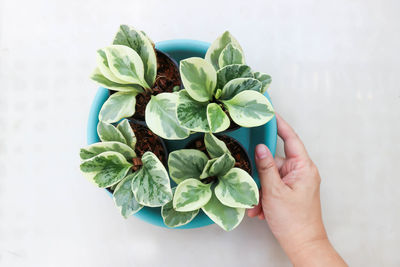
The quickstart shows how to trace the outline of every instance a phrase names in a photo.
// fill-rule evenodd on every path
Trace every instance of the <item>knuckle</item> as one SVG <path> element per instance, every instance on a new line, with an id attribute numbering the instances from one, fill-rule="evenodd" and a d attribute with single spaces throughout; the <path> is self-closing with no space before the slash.
<path id="1" fill-rule="evenodd" d="M 275 166 L 275 165 L 274 161 L 270 160 L 271 159 L 267 159 L 262 161 L 258 164 L 258 171 L 261 172 L 265 172 L 269 170 L 274 168 Z"/>

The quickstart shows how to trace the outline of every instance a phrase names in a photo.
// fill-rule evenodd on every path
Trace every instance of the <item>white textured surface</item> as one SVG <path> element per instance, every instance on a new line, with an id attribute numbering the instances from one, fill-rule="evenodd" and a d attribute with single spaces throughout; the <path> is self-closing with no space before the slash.
<path id="1" fill-rule="evenodd" d="M 234 232 L 226 233 L 215 226 L 195 230 L 175 231 L 154 227 L 134 218 L 125 220 L 120 217 L 108 196 L 81 177 L 78 170 L 78 148 L 85 144 L 85 127 L 91 101 L 97 89 L 87 77 L 95 65 L 95 49 L 108 44 L 120 23 L 126 23 L 144 30 L 156 41 L 177 38 L 189 38 L 211 41 L 226 29 L 230 30 L 242 44 L 250 65 L 273 76 L 270 92 L 277 110 L 292 124 L 304 141 L 322 176 L 322 196 L 324 217 L 330 238 L 338 250 L 352 266 L 400 266 L 400 174 L 400 94 L 399 63 L 400 1 L 347 1 L 214 1 L 142 1 L 0 0 L 0 266 L 285 266 L 291 265 L 263 221 L 246 219 Z"/>

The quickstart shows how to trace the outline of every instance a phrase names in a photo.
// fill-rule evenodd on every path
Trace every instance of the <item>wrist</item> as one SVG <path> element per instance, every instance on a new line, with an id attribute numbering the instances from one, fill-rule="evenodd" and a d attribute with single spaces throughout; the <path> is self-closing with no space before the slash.
<path id="1" fill-rule="evenodd" d="M 279 240 L 279 242 L 293 264 L 300 259 L 310 257 L 314 254 L 317 249 L 321 248 L 325 249 L 331 247 L 330 243 L 327 236 L 326 232 L 322 223 L 316 223 L 313 225 L 309 224 L 308 227 L 304 227 L 299 231 L 296 232 L 285 238 Z"/>
<path id="2" fill-rule="evenodd" d="M 298 267 L 307 266 L 305 267 L 322 266 L 347 266 L 347 265 L 335 250 L 328 239 L 326 235 L 319 239 L 309 240 L 308 242 L 304 243 L 296 249 L 292 250 L 288 255 L 294 267 Z"/>

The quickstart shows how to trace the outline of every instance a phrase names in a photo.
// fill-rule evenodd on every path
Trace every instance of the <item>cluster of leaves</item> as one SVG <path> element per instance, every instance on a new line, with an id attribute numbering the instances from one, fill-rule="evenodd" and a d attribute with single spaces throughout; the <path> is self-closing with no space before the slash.
<path id="1" fill-rule="evenodd" d="M 113 44 L 97 51 L 97 67 L 91 77 L 95 81 L 104 87 L 118 92 L 111 95 L 102 107 L 99 116 L 99 120 L 110 123 L 117 122 L 123 118 L 132 116 L 135 112 L 136 97 L 138 94 L 151 91 L 156 79 L 157 67 L 156 55 L 152 41 L 148 38 L 144 32 L 138 31 L 133 28 L 126 25 L 121 25 L 113 41 Z"/>
<path id="2" fill-rule="evenodd" d="M 172 200 L 172 192 L 169 177 L 167 171 L 156 155 L 149 151 L 145 152 L 141 158 L 142 166 L 136 171 L 132 171 L 133 163 L 133 159 L 138 158 L 135 152 L 136 138 L 132 129 L 128 122 L 125 118 L 116 127 L 111 124 L 103 122 L 99 122 L 97 130 L 101 141 L 88 146 L 80 150 L 80 157 L 82 161 L 80 165 L 80 169 L 84 176 L 101 188 L 113 188 L 113 198 L 122 215 L 126 218 L 140 210 L 143 206 L 156 207 L 160 207 Z"/>
<path id="3" fill-rule="evenodd" d="M 271 76 L 258 72 L 253 72 L 249 66 L 245 65 L 244 55 L 241 46 L 229 32 L 226 32 L 215 40 L 208 50 L 204 59 L 196 57 L 185 59 L 180 62 L 180 75 L 185 89 L 175 93 L 166 93 L 153 96 L 146 109 L 146 117 L 152 117 L 151 121 L 147 121 L 150 129 L 161 137 L 168 139 L 184 139 L 192 132 L 209 132 L 216 133 L 228 129 L 230 125 L 230 118 L 238 125 L 244 127 L 255 127 L 265 124 L 274 117 L 274 111 L 272 105 L 264 94 L 271 82 Z"/>
<path id="4" fill-rule="evenodd" d="M 258 187 L 252 178 L 246 171 L 235 167 L 235 160 L 226 146 L 224 142 L 220 140 L 210 133 L 206 133 L 204 140 L 209 157 L 201 151 L 193 149 L 183 149 L 171 152 L 168 161 L 170 176 L 178 185 L 174 190 L 174 199 L 162 207 L 162 215 L 164 222 L 167 226 L 174 227 L 180 226 L 189 223 L 198 213 L 201 208 L 207 216 L 223 229 L 228 231 L 233 229 L 240 223 L 243 218 L 246 208 L 250 208 L 257 204 L 259 198 Z"/>
<path id="5" fill-rule="evenodd" d="M 275 116 L 272 106 L 264 94 L 272 80 L 269 75 L 253 71 L 245 62 L 243 51 L 236 39 L 227 31 L 213 42 L 206 54 L 205 59 L 195 57 L 182 60 L 179 69 L 184 89 L 177 92 L 153 95 L 145 110 L 146 123 L 151 130 L 162 138 L 174 140 L 186 139 L 193 132 L 206 132 L 204 140 L 208 154 L 192 149 L 183 149 L 170 153 L 168 164 L 170 177 L 178 184 L 171 190 L 168 172 L 155 154 L 148 150 L 141 157 L 142 166 L 137 170 L 133 163 L 137 157 L 135 152 L 136 138 L 126 118 L 116 126 L 112 124 L 135 114 L 136 96 L 143 93 L 151 93 L 156 79 L 157 69 L 157 61 L 153 43 L 143 32 L 122 24 L 114 39 L 113 44 L 97 51 L 97 67 L 91 78 L 104 87 L 115 91 L 102 106 L 99 116 L 98 135 L 102 141 L 81 149 L 80 154 L 82 161 L 80 168 L 84 176 L 102 188 L 112 188 L 114 200 L 122 215 L 126 218 L 140 210 L 143 206 L 162 207 L 161 214 L 166 225 L 172 227 L 180 226 L 191 222 L 201 209 L 213 221 L 227 231 L 234 229 L 242 220 L 246 208 L 250 208 L 258 203 L 258 192 L 257 185 L 249 174 L 243 170 L 235 167 L 235 161 L 224 142 L 215 137 L 212 133 L 222 132 L 230 127 L 231 120 L 242 127 L 256 127 L 266 123 Z"/>

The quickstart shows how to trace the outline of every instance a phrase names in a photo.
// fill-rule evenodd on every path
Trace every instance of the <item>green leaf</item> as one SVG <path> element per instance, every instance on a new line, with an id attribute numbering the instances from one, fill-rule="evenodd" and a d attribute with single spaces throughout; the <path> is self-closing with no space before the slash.
<path id="1" fill-rule="evenodd" d="M 116 83 L 107 79 L 100 71 L 97 67 L 93 73 L 92 72 L 91 79 L 95 81 L 100 85 L 106 88 L 111 89 L 116 91 L 127 92 L 135 92 L 139 93 L 143 92 L 143 90 L 139 85 L 133 84 L 122 84 Z"/>
<path id="2" fill-rule="evenodd" d="M 174 181 L 178 184 L 187 179 L 192 178 L 199 178 L 208 160 L 208 158 L 206 154 L 198 150 L 194 149 L 183 149 L 179 150 L 176 150 L 170 153 L 168 159 L 168 165 L 171 178 Z"/>
<path id="3" fill-rule="evenodd" d="M 121 154 L 117 152 L 107 151 L 109 152 L 104 152 L 96 156 L 82 162 L 80 166 L 80 169 L 83 175 L 89 180 L 95 183 L 98 187 L 103 188 L 109 187 L 117 183 L 123 179 L 126 175 L 130 169 L 132 165 L 126 161 L 125 157 Z"/>
<path id="4" fill-rule="evenodd" d="M 216 73 L 212 66 L 208 62 L 201 58 L 193 57 L 180 61 L 180 71 L 181 77 L 184 87 L 192 98 L 200 102 L 204 102 L 212 99 L 214 92 L 217 78 Z"/>
<path id="5" fill-rule="evenodd" d="M 207 107 L 207 119 L 209 127 L 210 127 L 210 131 L 214 133 L 220 132 L 225 130 L 230 126 L 230 122 L 229 118 L 218 104 L 214 103 L 210 103 Z"/>
<path id="6" fill-rule="evenodd" d="M 255 79 L 259 80 L 262 84 L 262 86 L 261 93 L 264 94 L 267 90 L 272 81 L 272 80 L 271 76 L 263 73 L 258 72 L 254 72 L 253 75 Z"/>
<path id="7" fill-rule="evenodd" d="M 237 64 L 245 64 L 245 61 L 244 56 L 242 50 L 238 48 L 230 42 L 222 51 L 219 57 L 219 68 L 221 68 L 228 65 Z"/>
<path id="8" fill-rule="evenodd" d="M 123 119 L 117 126 L 117 128 L 121 133 L 125 139 L 127 145 L 131 147 L 133 149 L 135 149 L 135 147 L 137 140 L 133 130 L 129 123 L 127 119 Z"/>
<path id="9" fill-rule="evenodd" d="M 246 65 L 234 64 L 233 65 L 229 65 L 222 68 L 217 71 L 217 88 L 221 89 L 230 81 L 237 78 L 253 78 L 253 75 L 250 67 Z"/>
<path id="10" fill-rule="evenodd" d="M 110 123 L 119 121 L 121 119 L 127 117 L 131 117 L 135 112 L 136 98 L 137 92 L 131 92 L 128 93 L 124 92 L 118 92 L 111 95 L 106 101 L 103 105 L 100 111 L 99 116 L 99 120 Z"/>
<path id="11" fill-rule="evenodd" d="M 121 154 L 125 157 L 126 160 L 130 161 L 137 156 L 134 150 L 130 147 L 125 144 L 118 142 L 112 141 L 110 142 L 100 142 L 92 144 L 84 148 L 80 148 L 80 157 L 82 160 L 86 160 L 94 157 L 104 152 L 111 151 L 117 152 Z"/>
<path id="12" fill-rule="evenodd" d="M 235 159 L 229 154 L 231 153 L 226 153 L 224 154 L 218 158 L 216 160 L 212 165 L 209 170 L 209 175 L 212 176 L 217 176 L 219 177 L 224 175 L 229 171 L 235 166 Z"/>
<path id="13" fill-rule="evenodd" d="M 178 211 L 193 211 L 197 210 L 206 204 L 210 200 L 212 192 L 210 188 L 212 184 L 204 184 L 200 181 L 196 179 L 190 178 L 182 182 L 177 186 L 175 194 L 173 200 L 173 207 Z"/>
<path id="14" fill-rule="evenodd" d="M 105 122 L 99 121 L 97 128 L 97 132 L 99 137 L 102 142 L 113 141 L 114 141 L 126 144 L 126 141 L 124 137 L 120 131 L 113 125 Z"/>
<path id="15" fill-rule="evenodd" d="M 173 207 L 173 201 L 171 201 L 161 207 L 161 214 L 165 225 L 169 227 L 176 227 L 180 226 L 185 225 L 194 219 L 197 215 L 199 211 L 200 210 L 196 210 L 187 212 L 182 212 L 176 211 Z M 175 192 L 175 188 L 173 188 L 172 191 Z"/>
<path id="16" fill-rule="evenodd" d="M 217 88 L 219 89 L 216 90 L 215 97 L 214 95 L 215 99 L 219 99 L 222 93 L 222 89 Z"/>
<path id="17" fill-rule="evenodd" d="M 271 104 L 267 98 L 259 92 L 253 91 L 243 91 L 231 99 L 223 102 L 228 110 L 231 117 L 234 122 L 241 126 L 246 127 L 254 127 L 263 125 L 272 119 L 274 115 L 274 110 Z"/>
<path id="18" fill-rule="evenodd" d="M 132 186 L 132 190 L 138 203 L 139 203 L 145 206 L 154 207 L 159 207 L 164 205 L 169 202 L 172 198 L 172 193 L 169 180 L 168 174 L 165 168 L 156 155 L 148 151 L 143 154 L 142 158 L 143 166 L 139 170 L 132 174 L 133 175 Z"/>
<path id="19" fill-rule="evenodd" d="M 229 32 L 230 31 L 226 31 L 213 42 L 207 51 L 206 56 L 205 54 L 205 59 L 212 64 L 216 71 L 220 68 L 218 63 L 220 55 L 223 50 L 227 45 L 231 43 L 236 46 L 236 47 L 242 51 L 242 49 L 240 45 L 237 41 Z"/>
<path id="20" fill-rule="evenodd" d="M 104 48 L 105 53 L 106 53 L 110 69 L 115 76 L 120 79 L 126 82 L 140 85 L 146 88 L 149 88 L 149 86 L 144 79 L 144 66 L 142 60 L 136 51 L 129 47 L 122 45 L 112 45 Z"/>
<path id="21" fill-rule="evenodd" d="M 162 93 L 155 96 L 152 96 L 150 101 L 146 107 L 145 116 L 147 125 L 150 129 L 152 131 L 159 136 L 165 139 L 174 140 L 178 140 L 187 138 L 190 134 L 190 130 L 183 128 L 179 123 L 176 115 L 177 111 L 176 107 L 178 99 L 178 95 L 174 93 Z"/>
<path id="22" fill-rule="evenodd" d="M 244 216 L 245 210 L 244 208 L 234 208 L 223 205 L 213 193 L 211 198 L 208 203 L 204 206 L 202 208 L 206 215 L 218 225 L 226 231 L 230 231 L 239 225 L 242 220 Z"/>
<path id="23" fill-rule="evenodd" d="M 120 182 L 118 184 L 113 193 L 113 197 L 115 205 L 119 208 L 120 212 L 123 217 L 127 218 L 132 215 L 139 211 L 143 206 L 144 205 L 141 205 L 137 202 L 131 189 L 132 177 L 133 176 L 128 176 L 125 178 Z"/>
<path id="24" fill-rule="evenodd" d="M 118 78 L 113 74 L 109 68 L 108 60 L 105 52 L 103 49 L 99 49 L 97 52 L 97 56 L 96 56 L 98 68 L 104 77 L 113 82 L 120 84 L 130 84 Z"/>
<path id="25" fill-rule="evenodd" d="M 251 176 L 245 171 L 239 168 L 233 168 L 227 173 L 223 176 L 219 178 L 219 182 L 215 189 L 215 194 L 219 201 L 225 205 L 230 207 L 239 208 L 252 208 L 253 206 L 258 204 L 259 198 L 259 193 L 257 185 Z"/>
<path id="26" fill-rule="evenodd" d="M 221 156 L 226 153 L 228 153 L 230 154 L 229 150 L 224 142 L 220 140 L 212 134 L 208 133 L 206 133 L 204 137 L 204 140 L 206 148 L 211 158 L 217 158 Z"/>
<path id="27" fill-rule="evenodd" d="M 192 131 L 199 132 L 209 132 L 210 130 L 208 123 L 207 114 L 207 108 L 208 102 L 204 103 L 198 102 L 190 97 L 186 90 L 181 90 L 178 94 L 177 109 L 177 113 L 176 113 L 179 124 L 183 127 Z"/>
<path id="28" fill-rule="evenodd" d="M 154 48 L 155 46 L 154 41 L 143 31 L 140 31 L 148 40 L 151 44 Z"/>
<path id="29" fill-rule="evenodd" d="M 200 179 L 204 179 L 213 176 L 211 175 L 210 174 L 210 169 L 214 163 L 218 158 L 212 158 L 214 159 L 209 159 L 206 164 L 200 176 Z"/>
<path id="30" fill-rule="evenodd" d="M 229 100 L 242 91 L 251 90 L 259 92 L 261 91 L 262 83 L 259 81 L 255 79 L 251 78 L 237 78 L 230 81 L 223 87 L 222 92 L 220 99 L 223 100 Z"/>
<path id="31" fill-rule="evenodd" d="M 144 65 L 144 77 L 148 85 L 152 86 L 155 82 L 157 70 L 157 63 L 156 54 L 151 41 L 143 32 L 135 30 L 134 28 L 127 25 L 121 25 L 114 39 L 113 44 L 116 45 L 122 45 L 127 46 L 135 50 L 142 60 Z"/>

